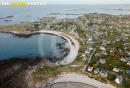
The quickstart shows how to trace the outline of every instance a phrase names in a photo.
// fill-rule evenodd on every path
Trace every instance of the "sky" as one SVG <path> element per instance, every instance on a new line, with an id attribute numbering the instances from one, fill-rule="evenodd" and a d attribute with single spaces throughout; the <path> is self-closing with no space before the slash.
<path id="1" fill-rule="evenodd" d="M 130 4 L 130 0 L 45 0 L 45 2 L 51 4 L 49 3 L 54 4 Z"/>
<path id="2" fill-rule="evenodd" d="M 46 3 L 47 4 L 130 4 L 130 0 L 0 0 L 0 2 L 4 2 L 17 1 L 30 1 L 34 2 L 35 1 L 39 1 L 40 2 L 41 1 Z"/>

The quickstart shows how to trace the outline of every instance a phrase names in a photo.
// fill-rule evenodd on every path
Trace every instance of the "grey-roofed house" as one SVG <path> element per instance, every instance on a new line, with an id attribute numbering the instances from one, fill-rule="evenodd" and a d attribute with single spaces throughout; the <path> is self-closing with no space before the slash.
<path id="1" fill-rule="evenodd" d="M 118 74 L 115 80 L 116 83 L 121 84 L 123 80 L 123 78 L 120 74 L 120 77 Z"/>
<path id="2" fill-rule="evenodd" d="M 98 67 L 94 70 L 94 74 L 95 74 L 99 73 L 100 69 Z"/>
<path id="3" fill-rule="evenodd" d="M 125 72 L 128 73 L 130 76 L 130 69 Z"/>
<path id="4" fill-rule="evenodd" d="M 100 73 L 100 75 L 106 78 L 108 75 L 107 71 L 105 70 L 101 70 Z"/>
<path id="5" fill-rule="evenodd" d="M 130 59 L 122 57 L 121 60 L 122 61 L 126 62 Z"/>

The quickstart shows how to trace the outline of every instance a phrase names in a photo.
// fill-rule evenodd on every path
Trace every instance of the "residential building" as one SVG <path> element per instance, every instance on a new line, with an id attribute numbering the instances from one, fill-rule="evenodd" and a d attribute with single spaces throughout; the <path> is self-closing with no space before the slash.
<path id="1" fill-rule="evenodd" d="M 105 70 L 101 70 L 100 73 L 100 75 L 106 78 L 108 75 L 107 71 Z"/>
<path id="2" fill-rule="evenodd" d="M 94 74 L 95 74 L 99 73 L 100 69 L 98 67 L 94 70 Z"/>
<path id="3" fill-rule="evenodd" d="M 128 61 L 127 64 L 128 65 L 130 66 L 130 61 Z"/>
<path id="4" fill-rule="evenodd" d="M 121 61 L 126 62 L 128 61 L 128 58 L 126 58 L 122 57 L 121 60 Z"/>
<path id="5" fill-rule="evenodd" d="M 105 59 L 102 59 L 100 58 L 99 62 L 103 64 L 105 64 L 106 63 Z"/>
<path id="6" fill-rule="evenodd" d="M 106 48 L 102 46 L 99 48 L 104 51 L 106 50 Z"/>
<path id="7" fill-rule="evenodd" d="M 120 71 L 120 69 L 115 67 L 114 66 L 113 71 L 118 72 Z"/>
<path id="8" fill-rule="evenodd" d="M 89 66 L 88 68 L 88 72 L 89 70 L 91 72 L 93 69 L 93 67 Z"/>
<path id="9" fill-rule="evenodd" d="M 123 78 L 120 74 L 120 77 L 118 74 L 115 80 L 116 83 L 121 84 L 123 80 Z"/>
<path id="10" fill-rule="evenodd" d="M 130 69 L 125 72 L 128 73 L 130 76 Z"/>

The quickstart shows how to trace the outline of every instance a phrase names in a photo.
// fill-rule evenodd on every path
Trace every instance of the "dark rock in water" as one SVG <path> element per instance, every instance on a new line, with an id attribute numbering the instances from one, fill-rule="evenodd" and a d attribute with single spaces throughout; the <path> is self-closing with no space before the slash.
<path id="1" fill-rule="evenodd" d="M 6 18 L 11 18 L 15 16 L 11 15 L 9 16 L 4 17 Z"/>
<path id="2" fill-rule="evenodd" d="M 20 37 L 27 38 L 28 38 L 34 35 L 39 34 L 41 33 L 34 33 L 32 34 L 28 33 L 30 34 L 21 33 L 19 34 L 15 33 L 12 35 L 14 35 L 20 38 Z"/>
<path id="3" fill-rule="evenodd" d="M 31 15 L 26 15 L 26 17 L 31 17 Z"/>
<path id="4" fill-rule="evenodd" d="M 4 22 L 9 22 L 13 20 L 11 20 L 4 20 Z"/>
<path id="5" fill-rule="evenodd" d="M 15 17 L 12 15 L 4 17 L 0 17 L 0 19 L 3 19 Z M 11 20 L 3 20 L 6 22 L 13 21 Z"/>
<path id="6" fill-rule="evenodd" d="M 59 13 L 49 13 L 51 14 L 47 14 L 50 15 L 62 15 Z"/>
<path id="7" fill-rule="evenodd" d="M 80 15 L 78 14 L 64 14 L 67 15 Z"/>
<path id="8" fill-rule="evenodd" d="M 0 19 L 4 19 L 6 18 L 2 18 L 2 16 Z"/>

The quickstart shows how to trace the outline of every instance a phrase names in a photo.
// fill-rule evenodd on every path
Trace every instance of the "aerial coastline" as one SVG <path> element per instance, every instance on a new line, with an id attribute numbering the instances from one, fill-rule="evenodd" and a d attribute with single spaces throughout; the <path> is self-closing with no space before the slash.
<path id="1" fill-rule="evenodd" d="M 7 33 L 11 34 L 15 36 L 27 38 L 32 36 L 33 35 L 40 34 L 44 34 L 55 35 L 65 39 L 68 43 L 70 46 L 70 50 L 67 54 L 69 55 L 63 57 L 66 57 L 62 59 L 64 60 L 62 60 L 55 63 L 58 65 L 63 65 L 68 64 L 74 61 L 78 54 L 79 45 L 77 41 L 71 37 L 67 35 L 60 32 L 45 30 L 41 31 L 37 31 L 28 33 L 21 33 L 17 31 L 0 31 L 2 33 Z M 25 82 L 26 80 L 24 79 L 25 78 L 26 78 L 27 75 L 31 74 L 31 73 L 34 69 L 38 68 L 43 65 L 48 63 L 46 62 L 47 61 L 42 59 L 45 57 L 42 58 L 38 57 L 35 59 L 35 58 L 22 58 L 22 60 L 17 60 L 21 57 L 17 58 L 12 58 L 4 60 L 2 60 L 0 61 L 1 63 L 0 62 L 1 66 L 2 64 L 4 65 L 0 67 L 3 69 L 3 66 L 5 68 L 4 64 L 7 62 L 10 63 L 12 63 L 12 64 L 11 68 L 10 69 L 7 65 L 8 68 L 6 69 L 10 70 L 13 68 L 14 69 L 12 66 L 16 67 L 20 67 L 21 68 L 17 68 L 16 71 L 11 70 L 14 71 L 11 73 L 16 75 L 13 76 L 16 76 L 15 80 L 12 82 L 14 82 L 16 79 L 17 81 L 20 76 L 15 72 L 17 71 L 21 69 L 22 69 L 23 66 L 21 65 L 22 66 L 18 66 L 16 63 L 16 65 L 11 62 L 14 61 L 18 61 L 18 63 L 24 63 L 22 62 L 27 63 L 23 61 L 29 60 L 30 64 L 27 65 L 26 68 L 25 72 L 21 72 L 22 75 L 23 73 L 24 77 L 21 81 L 22 82 L 24 82 L 24 83 L 25 84 L 19 85 L 17 86 L 21 86 L 24 87 L 28 85 Z M 0 79 L 4 81 L 2 82 L 0 82 L 2 87 L 6 85 L 9 86 L 11 86 L 13 87 L 15 85 L 16 86 L 15 82 L 13 86 L 9 83 L 10 84 L 6 84 L 6 81 L 9 81 L 4 79 L 7 79 L 8 76 L 7 77 L 5 76 L 3 77 Z M 5 71 L 0 70 L 1 76 L 3 72 L 8 75 L 5 69 Z M 36 61 L 37 59 L 38 61 L 38 58 L 41 60 L 37 63 Z M 32 63 L 36 63 L 37 64 L 32 65 L 31 63 Z M 31 59 L 35 61 L 33 62 L 33 61 L 31 62 L 31 60 Z M 75 53 L 75 54 L 73 53 L 74 51 Z M 39 64 L 41 63 L 42 65 Z M 30 68 L 27 68 L 28 67 Z M 13 80 L 13 77 L 12 78 Z"/>
<path id="2" fill-rule="evenodd" d="M 42 65 L 38 66 L 38 68 L 34 70 L 34 69 L 29 72 L 29 74 L 26 79 L 27 81 L 32 83 L 34 87 L 39 86 L 39 88 L 40 88 L 39 80 L 42 86 L 45 82 L 42 83 L 46 77 L 46 80 L 50 79 L 54 77 L 55 81 L 58 75 L 64 75 L 64 72 L 68 73 L 62 78 L 61 76 L 61 80 L 55 82 L 63 82 L 64 79 L 66 81 L 64 82 L 70 81 L 75 82 L 76 76 L 78 79 L 80 75 L 81 74 L 85 74 L 85 76 L 82 76 L 83 78 L 88 77 L 85 83 L 100 88 L 104 85 L 109 85 L 109 87 L 103 87 L 104 88 L 111 88 L 115 86 L 118 87 L 123 85 L 121 83 L 128 82 L 129 84 L 129 77 L 130 77 L 128 72 L 126 71 L 130 69 L 129 63 L 130 59 L 130 54 L 129 49 L 130 51 L 129 43 L 130 35 L 129 37 L 130 32 L 129 27 L 130 27 L 129 22 L 130 24 L 130 15 L 112 15 L 104 14 L 93 13 L 89 14 L 83 14 L 77 18 L 73 18 L 57 19 L 49 17 L 44 18 L 39 21 L 36 22 L 16 24 L 17 25 L 4 26 L 0 27 L 0 32 L 9 33 L 20 36 L 21 35 L 23 36 L 30 35 L 28 36 L 39 33 L 44 33 L 53 34 L 62 37 L 67 40 L 67 41 L 70 46 L 70 51 L 66 57 L 62 60 L 55 63 L 55 65 L 51 63 L 51 65 L 49 64 L 51 66 L 46 66 L 45 63 Z M 118 75 L 123 78 L 120 83 L 115 81 L 116 77 L 118 78 Z M 95 81 L 95 79 L 99 81 L 94 82 L 96 83 L 100 81 L 101 85 L 97 85 L 92 83 L 90 84 L 89 81 L 92 80 L 91 82 Z M 69 75 L 75 78 L 75 79 L 70 80 L 65 77 Z M 25 29 L 23 30 L 19 30 L 20 28 Z M 74 74 L 79 72 L 80 74 Z M 126 88 L 130 85 L 124 85 L 127 86 Z M 90 77 L 94 79 L 92 79 L 88 78 Z M 54 72 L 52 71 L 50 70 L 54 70 Z M 49 71 L 47 70 L 50 69 Z M 59 69 L 58 71 L 56 70 Z M 43 76 L 46 75 L 45 77 Z M 49 87 L 44 87 L 47 88 Z"/>

